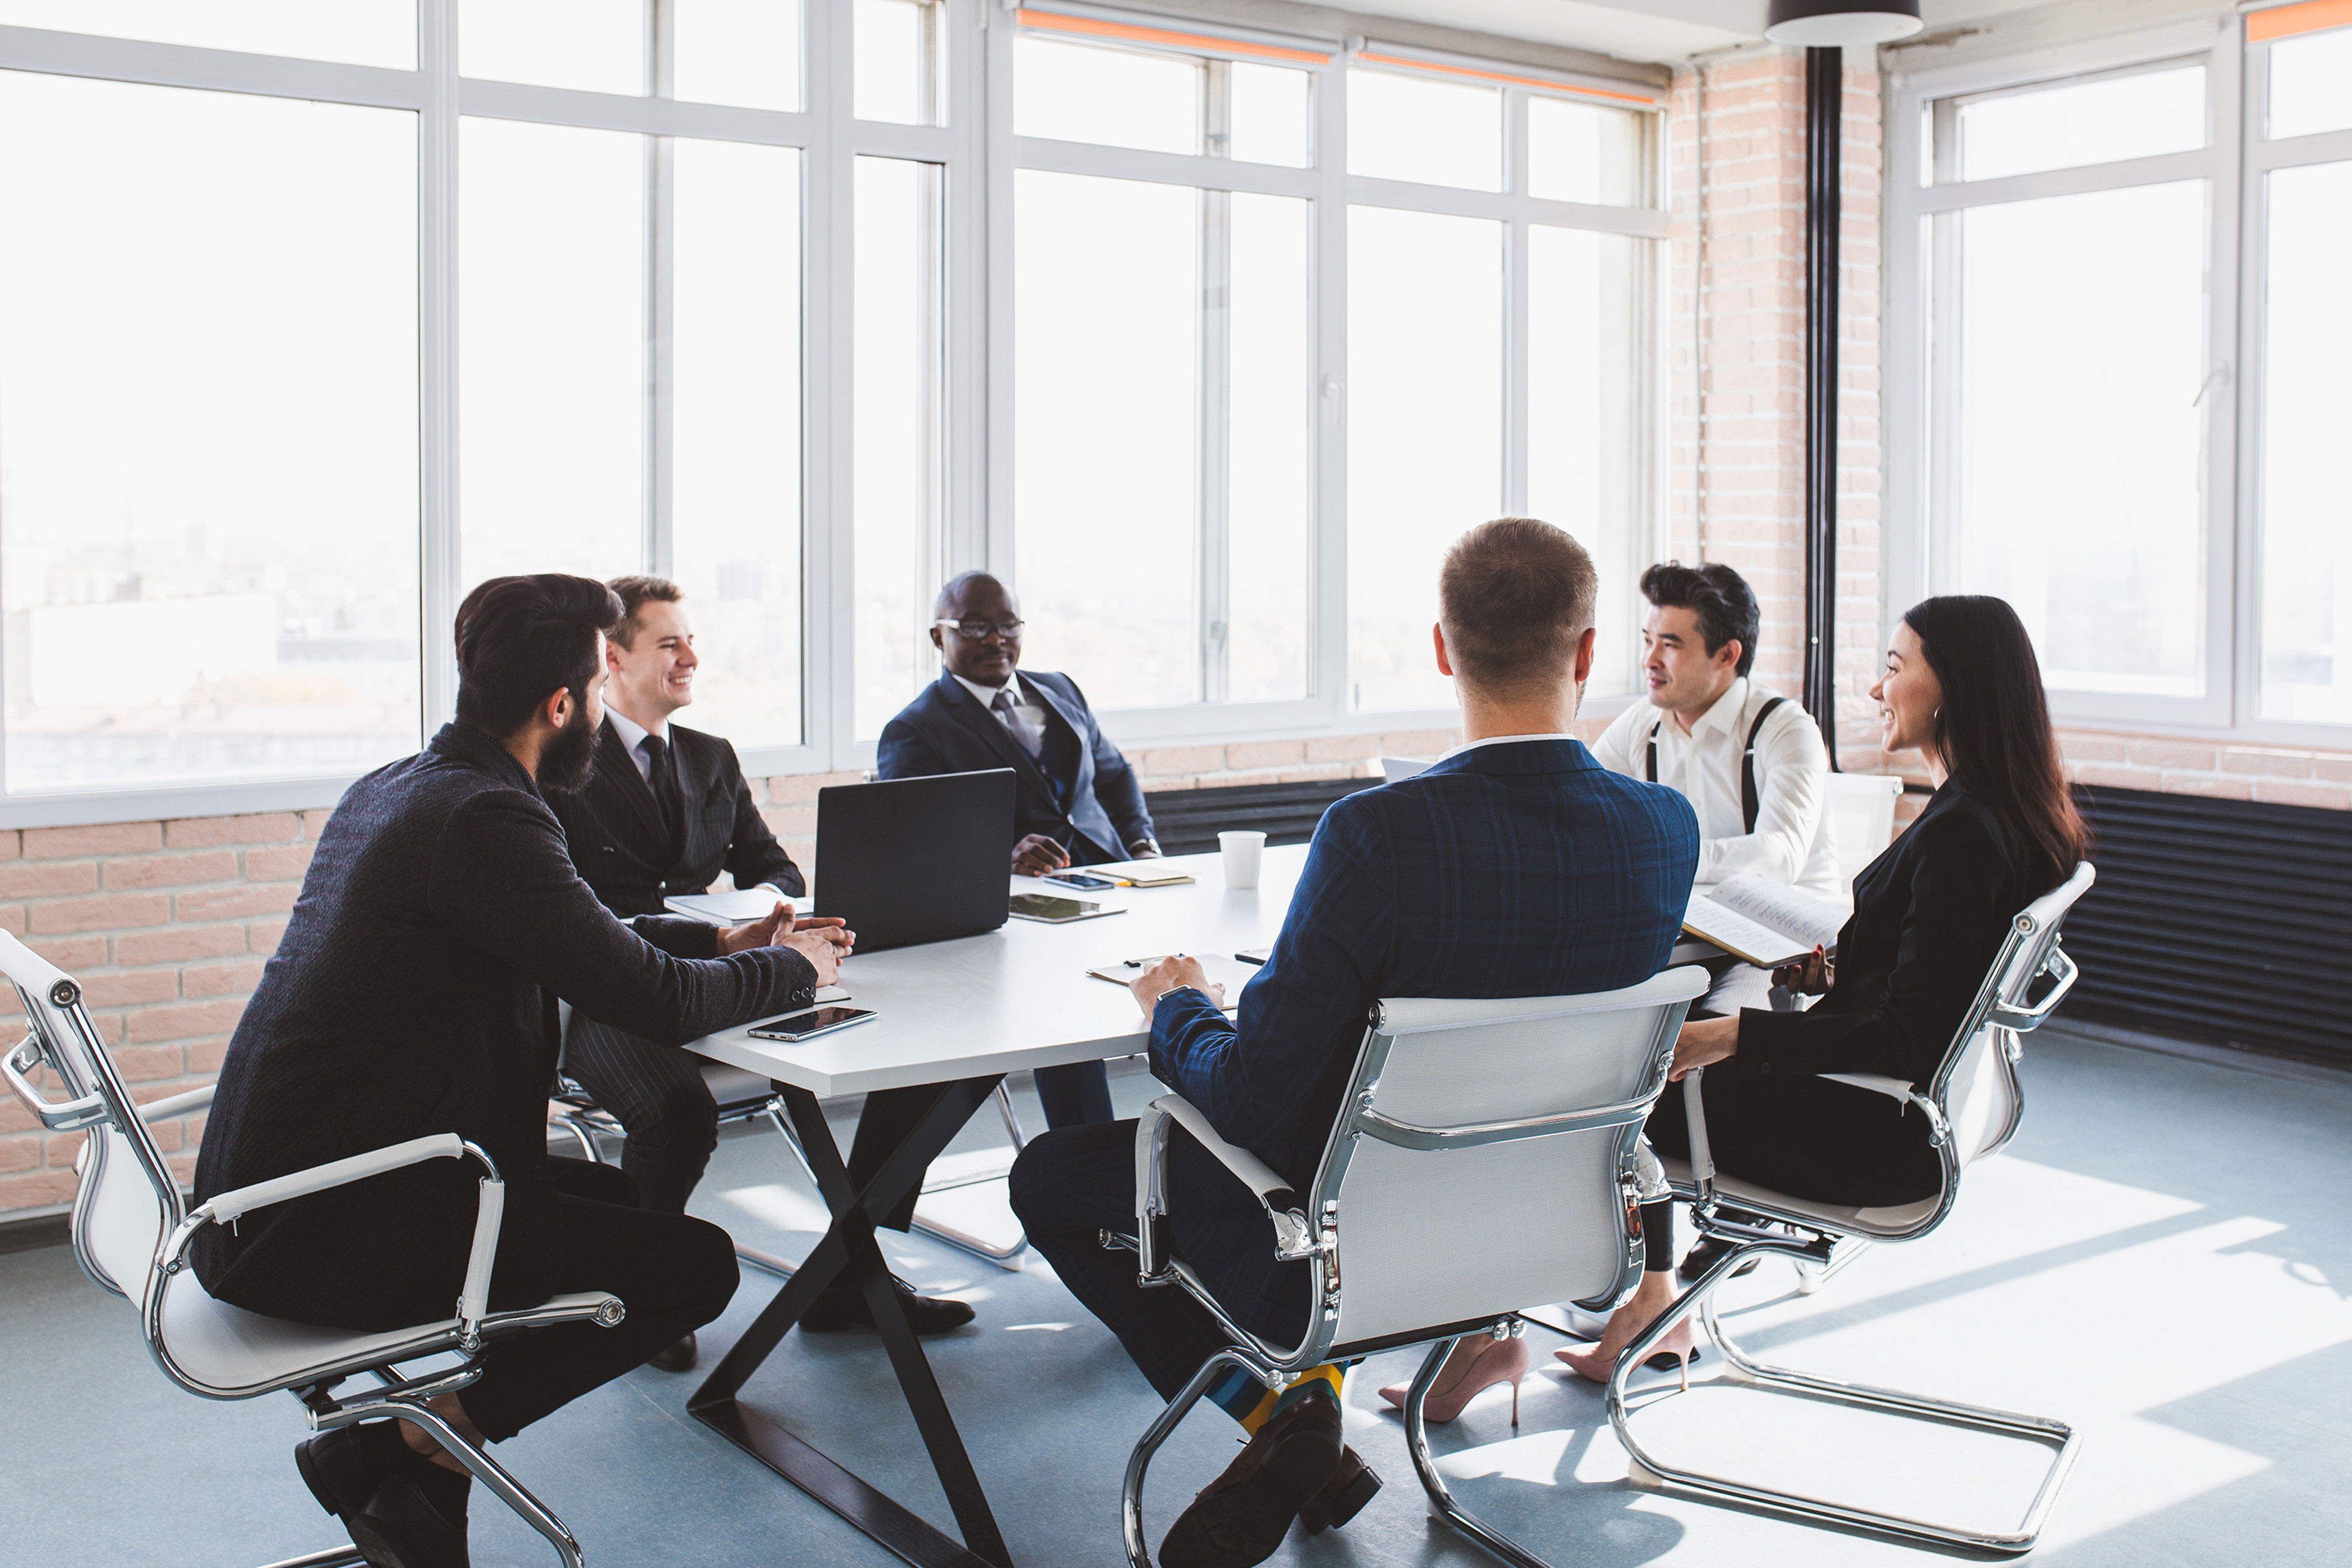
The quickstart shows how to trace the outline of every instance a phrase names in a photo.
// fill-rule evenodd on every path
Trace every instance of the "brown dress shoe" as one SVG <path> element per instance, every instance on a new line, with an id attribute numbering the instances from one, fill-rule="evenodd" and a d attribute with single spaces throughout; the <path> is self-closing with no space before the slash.
<path id="1" fill-rule="evenodd" d="M 1299 1523 L 1310 1536 L 1328 1529 L 1342 1527 L 1354 1518 L 1383 1487 L 1381 1479 L 1351 1447 L 1344 1447 L 1339 1466 L 1330 1481 L 1300 1509 Z"/>
<path id="2" fill-rule="evenodd" d="M 689 1331 L 678 1341 L 649 1358 L 647 1365 L 665 1372 L 682 1373 L 694 1369 L 698 1363 L 698 1352 L 695 1334 Z"/>
<path id="3" fill-rule="evenodd" d="M 1264 1424 L 1228 1468 L 1199 1494 L 1169 1531 L 1160 1548 L 1162 1568 L 1251 1568 L 1273 1554 L 1303 1509 L 1323 1493 L 1342 1469 L 1344 1449 L 1340 1412 L 1327 1385 L 1309 1394 Z"/>

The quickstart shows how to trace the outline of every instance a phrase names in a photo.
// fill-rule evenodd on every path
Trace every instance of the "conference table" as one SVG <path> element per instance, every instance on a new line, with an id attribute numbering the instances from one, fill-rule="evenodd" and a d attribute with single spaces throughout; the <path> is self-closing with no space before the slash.
<path id="1" fill-rule="evenodd" d="M 1009 1072 L 1128 1057 L 1147 1050 L 1150 1027 L 1127 988 L 1088 975 L 1087 969 L 1175 952 L 1229 954 L 1272 945 L 1307 856 L 1306 845 L 1265 848 L 1255 889 L 1229 889 L 1217 854 L 1170 858 L 1164 865 L 1193 875 L 1190 885 L 1069 894 L 1121 912 L 1057 926 L 1016 919 L 983 935 L 850 956 L 840 977 L 851 1005 L 875 1010 L 877 1018 L 799 1044 L 755 1040 L 741 1027 L 695 1041 L 697 1053 L 768 1079 L 776 1086 L 832 1217 L 827 1232 L 688 1402 L 689 1413 L 916 1568 L 1013 1568 L 1004 1541 L 926 1356 L 908 1321 L 875 1237 L 876 1217 L 891 1212 Z M 858 1285 L 963 1539 L 961 1542 L 823 1454 L 806 1438 L 737 1395 L 824 1288 L 840 1278 Z M 824 1099 L 922 1086 L 935 1089 L 925 1112 L 864 1187 L 853 1185 L 821 1107 Z M 1010 891 L 1063 893 L 1032 878 L 1011 878 Z M 1717 951 L 1686 940 L 1675 950 L 1676 963 Z"/>
<path id="2" fill-rule="evenodd" d="M 1010 890 L 1083 898 L 1121 913 L 1057 925 L 1015 919 L 983 935 L 850 956 L 840 977 L 851 1005 L 875 1010 L 877 1018 L 797 1045 L 753 1039 L 740 1027 L 694 1042 L 697 1052 L 774 1082 L 834 1220 L 823 1237 L 688 1401 L 689 1413 L 918 1568 L 1013 1568 L 1006 1546 L 927 1359 L 907 1321 L 875 1237 L 876 1216 L 888 1215 L 1009 1072 L 1127 1057 L 1147 1049 L 1149 1026 L 1127 988 L 1087 975 L 1088 968 L 1173 952 L 1229 953 L 1272 944 L 1306 859 L 1306 846 L 1265 849 L 1256 889 L 1228 889 L 1217 854 L 1171 858 L 1164 864 L 1194 876 L 1192 884 L 1071 894 L 1028 878 L 1011 878 Z M 736 1396 L 825 1286 L 840 1278 L 859 1285 L 963 1539 L 960 1542 L 824 1455 L 807 1439 Z M 853 1185 L 821 1108 L 826 1099 L 923 1085 L 936 1089 L 925 1113 L 863 1188 Z"/>

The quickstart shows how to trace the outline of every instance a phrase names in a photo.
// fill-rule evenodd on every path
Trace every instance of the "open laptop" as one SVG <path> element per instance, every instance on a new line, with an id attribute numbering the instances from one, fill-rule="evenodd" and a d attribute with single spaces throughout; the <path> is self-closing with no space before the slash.
<path id="1" fill-rule="evenodd" d="M 843 918 L 854 932 L 861 952 L 974 935 L 999 928 L 1008 919 L 1008 884 L 1015 785 L 1013 769 L 984 771 L 822 788 L 818 793 L 814 915 Z"/>

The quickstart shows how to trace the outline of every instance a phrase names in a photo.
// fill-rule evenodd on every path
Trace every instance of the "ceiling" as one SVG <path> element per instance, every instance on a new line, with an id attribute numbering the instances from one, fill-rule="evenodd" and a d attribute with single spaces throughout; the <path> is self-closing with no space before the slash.
<path id="1" fill-rule="evenodd" d="M 1696 54 L 1761 39 L 1768 0 L 1340 0 L 1358 14 L 1393 16 L 1493 35 L 1578 47 L 1632 60 L 1673 63 Z M 2043 4 L 2043 0 L 1922 0 L 1922 16 L 1930 29 Z"/>

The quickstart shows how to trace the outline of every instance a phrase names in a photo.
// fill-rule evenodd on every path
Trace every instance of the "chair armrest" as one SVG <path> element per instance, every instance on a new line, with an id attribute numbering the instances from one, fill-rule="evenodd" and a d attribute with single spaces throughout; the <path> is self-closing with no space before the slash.
<path id="1" fill-rule="evenodd" d="M 250 1211 L 437 1158 L 463 1158 L 466 1152 L 466 1142 L 457 1134 L 439 1132 L 221 1193 L 194 1210 L 192 1218 L 200 1215 L 215 1224 L 231 1224 Z"/>
<path id="2" fill-rule="evenodd" d="M 48 1131 L 77 1131 L 105 1121 L 108 1113 L 101 1097 L 95 1092 L 70 1101 L 54 1101 L 46 1098 L 26 1075 L 42 1066 L 43 1058 L 38 1037 L 29 1032 L 20 1043 L 0 1058 L 0 1075 L 18 1100 Z"/>
<path id="3" fill-rule="evenodd" d="M 141 1105 L 138 1109 L 142 1121 L 152 1122 L 207 1110 L 213 1101 L 215 1086 L 207 1086 Z"/>
<path id="4" fill-rule="evenodd" d="M 1682 1079 L 1692 1174 L 1703 1199 L 1712 1194 L 1712 1177 L 1715 1173 L 1704 1111 L 1702 1084 L 1704 1068 L 1693 1068 Z"/>
<path id="5" fill-rule="evenodd" d="M 480 1148 L 453 1132 L 427 1135 L 223 1193 L 192 1211 L 167 1245 L 166 1268 L 173 1271 L 182 1266 L 186 1247 L 197 1230 L 206 1224 L 233 1224 L 246 1213 L 438 1158 L 473 1158 L 484 1167 L 476 1222 L 457 1311 L 461 1326 L 460 1346 L 468 1353 L 478 1348 L 503 1213 L 503 1183 L 494 1161 Z"/>
<path id="6" fill-rule="evenodd" d="M 2071 992 L 2081 973 L 2078 967 L 2063 950 L 2053 943 L 2042 971 L 2056 976 L 2057 983 L 2039 1003 L 2018 1008 L 1997 1000 L 1988 1012 L 1988 1021 L 2021 1034 L 2031 1032 L 2043 1023 Z"/>
<path id="7" fill-rule="evenodd" d="M 1165 1173 L 1169 1130 L 1179 1125 L 1255 1196 L 1276 1229 L 1278 1259 L 1294 1260 L 1312 1256 L 1318 1247 L 1299 1195 L 1279 1175 L 1250 1152 L 1223 1140 L 1204 1114 L 1172 1092 L 1154 1100 L 1139 1123 L 1137 1138 L 1137 1212 L 1139 1255 L 1144 1279 L 1164 1278 L 1167 1265 L 1166 1247 L 1158 1239 L 1156 1221 L 1167 1213 Z"/>

